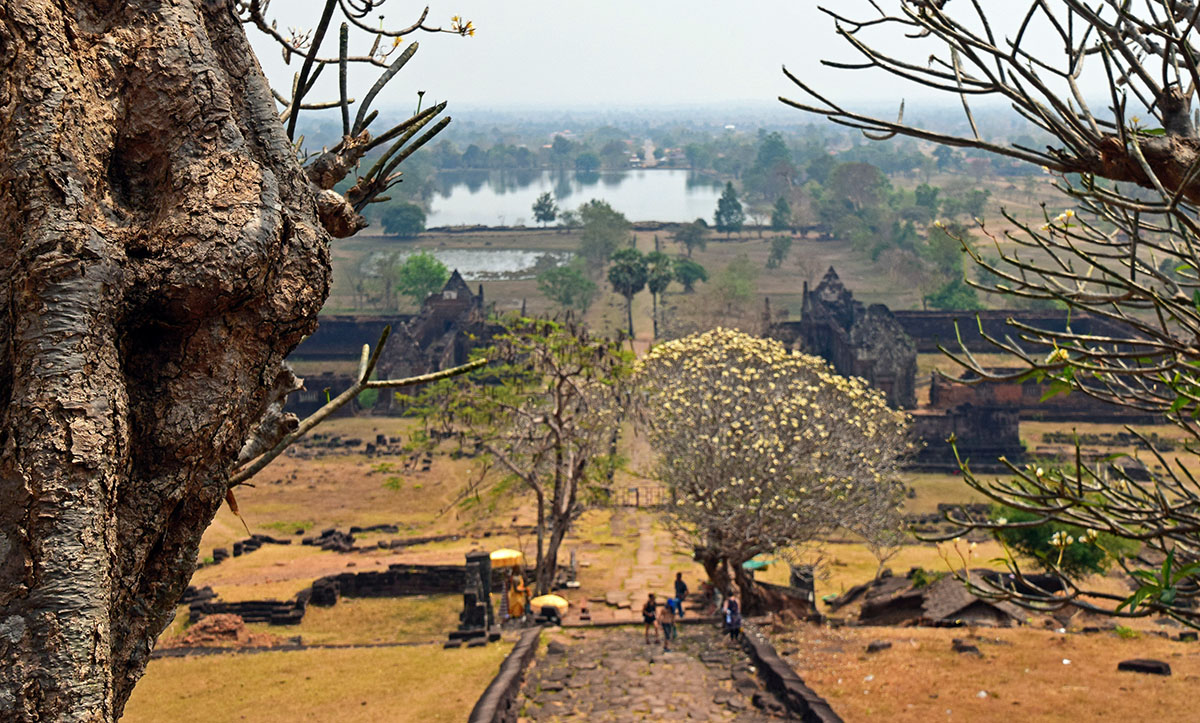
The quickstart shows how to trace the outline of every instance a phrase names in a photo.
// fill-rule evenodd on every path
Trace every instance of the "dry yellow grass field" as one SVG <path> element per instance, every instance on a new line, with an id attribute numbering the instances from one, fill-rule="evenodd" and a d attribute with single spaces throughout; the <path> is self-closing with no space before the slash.
<path id="1" fill-rule="evenodd" d="M 828 700 L 846 721 L 1045 721 L 1194 721 L 1197 715 L 1191 705 L 1200 676 L 1200 644 L 1175 642 L 1144 633 L 1130 640 L 1111 633 L 1062 635 L 1039 629 L 895 628 L 829 628 L 807 625 L 788 633 L 771 635 L 777 647 L 807 684 Z M 1173 675 L 1168 677 L 1116 671 L 1118 661 L 1131 658 L 1156 658 L 1170 663 Z M 960 654 L 950 650 L 953 637 L 978 646 L 984 657 Z M 866 645 L 874 640 L 890 641 L 894 647 L 878 653 L 865 654 Z"/>
<path id="2" fill-rule="evenodd" d="M 228 721 L 253 721 L 257 723 L 327 722 L 366 723 L 389 721 L 457 722 L 464 720 L 512 645 L 504 642 L 480 648 L 444 650 L 439 645 L 330 649 L 226 655 L 153 660 L 130 700 L 123 720 L 127 723 L 224 723 Z"/>

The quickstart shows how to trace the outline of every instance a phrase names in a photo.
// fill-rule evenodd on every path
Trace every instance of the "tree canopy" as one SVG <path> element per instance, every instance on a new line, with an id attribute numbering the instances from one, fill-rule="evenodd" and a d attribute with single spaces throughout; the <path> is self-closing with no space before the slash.
<path id="1" fill-rule="evenodd" d="M 727 183 L 718 201 L 717 208 L 714 216 L 716 229 L 729 235 L 742 229 L 745 221 L 745 213 L 731 181 Z"/>
<path id="2" fill-rule="evenodd" d="M 753 594 L 741 565 L 756 555 L 810 541 L 837 528 L 854 526 L 870 535 L 862 520 L 895 520 L 903 490 L 898 481 L 898 464 L 911 448 L 905 415 L 889 408 L 883 395 L 861 379 L 840 377 L 821 359 L 787 351 L 779 342 L 721 328 L 656 345 L 639 364 L 637 374 L 649 437 L 657 455 L 656 472 L 677 502 L 664 510 L 673 529 L 693 548 L 715 585 L 728 593 L 731 571 L 745 600 Z"/>
<path id="3" fill-rule="evenodd" d="M 418 305 L 430 294 L 442 288 L 450 276 L 449 269 L 430 252 L 420 251 L 406 257 L 399 267 L 397 274 L 396 288 L 400 294 L 407 296 Z"/>
<path id="4" fill-rule="evenodd" d="M 632 298 L 645 287 L 649 276 L 649 270 L 646 257 L 635 248 L 624 248 L 612 254 L 611 261 L 607 277 L 614 291 L 625 298 L 627 310 L 628 329 L 630 338 L 634 336 L 632 312 Z"/>
<path id="5" fill-rule="evenodd" d="M 493 345 L 476 355 L 492 363 L 467 377 L 432 387 L 418 399 L 418 410 L 450 434 L 472 441 L 486 452 L 478 467 L 482 478 L 463 493 L 472 495 L 511 476 L 535 498 L 537 514 L 536 588 L 539 595 L 551 592 L 557 566 L 558 550 L 573 521 L 583 512 L 589 502 L 600 500 L 617 460 L 613 441 L 623 418 L 631 371 L 631 354 L 622 350 L 619 341 L 594 337 L 576 322 L 508 317 Z"/>
<path id="6" fill-rule="evenodd" d="M 424 210 L 416 204 L 405 202 L 393 202 L 387 205 L 382 215 L 382 225 L 387 233 L 403 238 L 416 238 L 425 228 L 426 215 Z"/>
<path id="7" fill-rule="evenodd" d="M 600 200 L 592 200 L 580 206 L 578 212 L 583 228 L 580 240 L 580 254 L 591 268 L 602 268 L 616 250 L 631 238 L 631 225 L 624 215 L 612 208 L 607 202 Z"/>
<path id="8" fill-rule="evenodd" d="M 703 266 L 689 258 L 676 258 L 673 263 L 674 277 L 684 289 L 684 293 L 693 293 L 695 284 L 699 282 L 704 282 L 708 280 L 708 275 L 706 270 Z"/>
<path id="9" fill-rule="evenodd" d="M 557 213 L 557 207 L 553 198 L 550 192 L 543 192 L 535 201 L 532 207 L 532 211 L 536 221 L 544 225 L 555 220 Z"/>
<path id="10" fill-rule="evenodd" d="M 574 265 L 565 265 L 546 270 L 539 274 L 537 278 L 538 289 L 540 293 L 564 307 L 584 312 L 589 308 L 597 291 L 597 285 L 580 269 Z"/>
<path id="11" fill-rule="evenodd" d="M 693 250 L 698 248 L 702 250 L 706 247 L 708 236 L 710 232 L 706 223 L 701 218 L 691 223 L 679 225 L 672 235 L 672 241 L 683 246 L 689 258 L 692 256 Z"/>

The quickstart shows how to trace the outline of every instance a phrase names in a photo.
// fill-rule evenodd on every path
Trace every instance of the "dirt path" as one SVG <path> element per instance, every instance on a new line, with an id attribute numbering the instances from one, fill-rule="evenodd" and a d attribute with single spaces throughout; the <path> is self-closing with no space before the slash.
<path id="1" fill-rule="evenodd" d="M 712 625 L 684 625 L 670 652 L 663 652 L 660 643 L 645 644 L 640 627 L 612 628 L 577 632 L 553 641 L 527 674 L 519 721 L 585 720 L 590 721 L 657 721 L 680 720 L 719 721 L 767 721 L 776 719 L 759 707 L 781 709 L 778 702 L 762 689 L 742 650 L 721 637 Z"/>

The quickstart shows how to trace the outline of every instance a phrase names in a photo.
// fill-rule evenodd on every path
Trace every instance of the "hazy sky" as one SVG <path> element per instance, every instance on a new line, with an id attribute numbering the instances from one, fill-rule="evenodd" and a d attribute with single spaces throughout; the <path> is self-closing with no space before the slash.
<path id="1" fill-rule="evenodd" d="M 448 25 L 451 15 L 460 15 L 476 24 L 476 36 L 418 33 L 411 38 L 421 43 L 420 51 L 388 89 L 388 104 L 410 108 L 417 89 L 427 90 L 426 99 L 449 99 L 456 107 L 521 108 L 630 108 L 667 105 L 769 103 L 781 94 L 798 99 L 802 94 L 780 73 L 781 64 L 839 100 L 893 104 L 903 97 L 911 101 L 930 94 L 881 73 L 837 71 L 820 66 L 821 57 L 855 62 L 860 57 L 835 33 L 833 20 L 818 10 L 815 0 L 431 0 L 430 23 Z M 315 26 L 321 0 L 275 0 L 270 9 L 281 25 Z M 284 67 L 279 52 L 250 28 L 250 32 L 272 83 L 286 88 L 299 63 Z M 386 26 L 400 27 L 411 23 L 422 4 L 392 0 L 383 6 Z M 921 42 L 890 39 L 880 44 L 887 51 L 901 50 L 918 63 L 933 50 Z M 870 9 L 865 0 L 824 0 L 844 14 L 870 17 Z M 377 74 L 370 68 L 358 68 L 350 94 L 361 94 Z M 983 0 L 1001 25 L 1012 0 Z M 336 48 L 334 28 L 326 47 Z"/>

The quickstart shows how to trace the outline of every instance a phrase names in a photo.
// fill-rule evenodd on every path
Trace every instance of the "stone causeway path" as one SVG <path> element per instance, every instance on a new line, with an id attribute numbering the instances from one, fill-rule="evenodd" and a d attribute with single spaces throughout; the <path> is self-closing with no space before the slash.
<path id="1" fill-rule="evenodd" d="M 551 635 L 551 641 L 529 668 L 522 691 L 518 720 L 525 723 L 567 720 L 620 722 L 687 720 L 710 721 L 771 721 L 783 716 L 783 707 L 770 693 L 764 692 L 756 673 L 741 648 L 729 642 L 713 624 L 680 625 L 679 639 L 673 642 L 671 652 L 663 652 L 661 642 L 645 644 L 641 626 L 562 630 Z"/>

